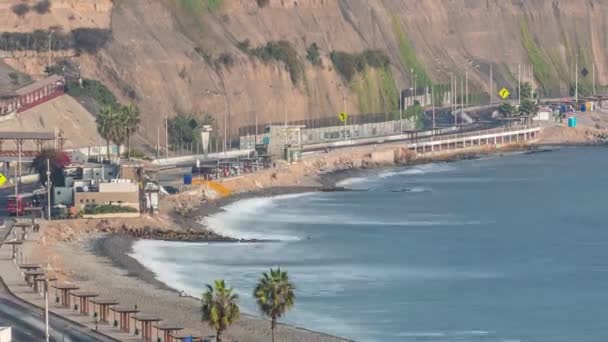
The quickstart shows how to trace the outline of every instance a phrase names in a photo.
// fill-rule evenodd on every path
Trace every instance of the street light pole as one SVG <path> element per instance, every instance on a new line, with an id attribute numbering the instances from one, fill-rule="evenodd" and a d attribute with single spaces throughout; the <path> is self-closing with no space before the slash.
<path id="1" fill-rule="evenodd" d="M 49 278 L 45 279 L 44 288 L 45 308 L 45 330 L 46 342 L 49 342 L 50 338 L 49 329 L 49 310 L 48 289 L 48 279 Z"/>
<path id="2" fill-rule="evenodd" d="M 489 81 L 490 85 L 490 104 L 494 103 L 493 102 L 493 66 L 494 65 L 490 64 L 490 77 Z"/>
<path id="3" fill-rule="evenodd" d="M 431 84 L 431 94 L 432 112 L 432 117 L 433 123 L 432 121 L 433 132 L 433 136 L 435 133 L 435 127 L 436 129 L 435 120 L 435 110 L 434 91 L 434 86 L 435 85 Z"/>
<path id="4" fill-rule="evenodd" d="M 52 29 L 49 33 L 48 51 L 48 62 L 47 67 L 50 73 L 51 61 L 51 45 L 53 32 Z"/>
<path id="5" fill-rule="evenodd" d="M 47 179 L 47 209 L 48 221 L 51 221 L 51 192 L 50 194 L 51 188 L 51 183 L 50 160 L 51 159 L 47 158 L 47 169 L 46 173 Z"/>

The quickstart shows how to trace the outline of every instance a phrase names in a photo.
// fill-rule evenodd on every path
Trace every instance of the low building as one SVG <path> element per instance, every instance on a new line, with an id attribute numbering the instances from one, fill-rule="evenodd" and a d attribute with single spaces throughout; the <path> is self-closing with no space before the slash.
<path id="1" fill-rule="evenodd" d="M 539 107 L 536 114 L 533 118 L 533 121 L 549 121 L 551 118 L 553 114 L 553 110 L 551 108 L 547 107 Z"/>
<path id="2" fill-rule="evenodd" d="M 63 205 L 69 207 L 74 206 L 74 191 L 73 187 L 68 186 L 64 187 L 53 187 L 53 205 Z"/>
<path id="3" fill-rule="evenodd" d="M 128 180 L 117 179 L 106 183 L 93 183 L 89 186 L 77 186 L 80 184 L 75 183 L 74 204 L 77 208 L 82 209 L 88 205 L 113 205 L 130 206 L 140 211 L 140 191 L 137 183 L 133 183 Z"/>

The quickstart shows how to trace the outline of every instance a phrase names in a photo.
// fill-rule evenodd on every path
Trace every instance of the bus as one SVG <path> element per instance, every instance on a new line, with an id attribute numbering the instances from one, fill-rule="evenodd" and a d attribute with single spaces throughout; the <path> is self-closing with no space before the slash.
<path id="1" fill-rule="evenodd" d="M 10 216 L 24 216 L 26 208 L 37 207 L 44 203 L 44 201 L 46 194 L 46 190 L 41 189 L 39 190 L 35 190 L 30 193 L 22 193 L 18 195 L 9 195 L 7 203 L 7 210 Z"/>

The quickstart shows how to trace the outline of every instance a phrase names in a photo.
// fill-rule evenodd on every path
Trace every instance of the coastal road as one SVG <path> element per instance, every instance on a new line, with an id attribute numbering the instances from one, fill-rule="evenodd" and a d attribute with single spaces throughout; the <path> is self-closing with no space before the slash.
<path id="1" fill-rule="evenodd" d="M 33 306 L 29 305 L 14 297 L 5 290 L 2 283 L 0 286 L 0 326 L 12 326 L 12 342 L 21 342 L 44 341 L 45 331 L 44 317 L 42 310 Z M 113 341 L 97 334 L 87 329 L 50 315 L 50 319 L 51 331 L 50 329 L 51 341 L 63 342 L 97 341 Z"/>

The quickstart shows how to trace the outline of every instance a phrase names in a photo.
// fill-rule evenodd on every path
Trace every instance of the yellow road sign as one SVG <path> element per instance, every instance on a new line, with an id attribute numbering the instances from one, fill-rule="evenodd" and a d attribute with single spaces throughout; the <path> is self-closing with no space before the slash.
<path id="1" fill-rule="evenodd" d="M 503 99 L 507 99 L 505 98 L 509 97 L 510 93 L 508 89 L 504 88 L 503 88 L 499 91 L 499 96 Z"/>
<path id="2" fill-rule="evenodd" d="M 0 174 L 0 187 L 1 187 L 6 183 L 7 179 L 1 172 Z"/>
<path id="3" fill-rule="evenodd" d="M 338 117 L 339 117 L 340 121 L 344 122 L 348 119 L 349 115 L 345 112 L 341 112 Z"/>

